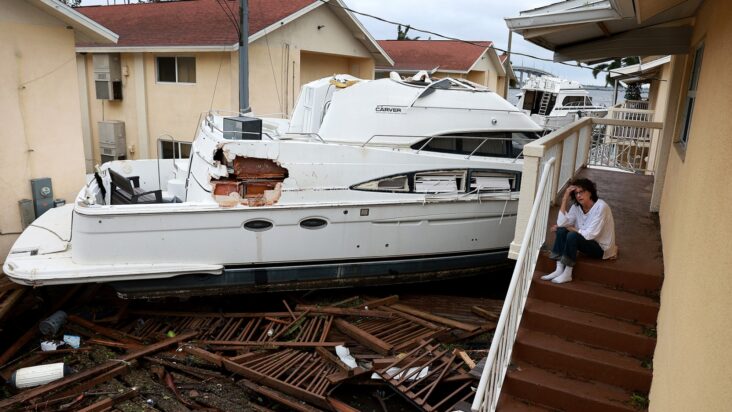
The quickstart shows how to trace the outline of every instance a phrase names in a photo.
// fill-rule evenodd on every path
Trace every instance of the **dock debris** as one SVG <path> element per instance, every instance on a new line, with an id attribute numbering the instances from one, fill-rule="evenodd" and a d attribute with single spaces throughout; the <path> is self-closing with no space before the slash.
<path id="1" fill-rule="evenodd" d="M 394 295 L 377 298 L 355 296 L 330 304 L 283 300 L 280 312 L 254 312 L 158 311 L 124 306 L 112 314 L 98 317 L 87 312 L 71 310 L 48 321 L 42 337 L 37 326 L 13 348 L 0 372 L 4 377 L 30 377 L 31 385 L 18 385 L 6 389 L 6 399 L 0 399 L 0 410 L 125 410 L 138 409 L 168 411 L 191 410 L 222 411 L 272 410 L 319 411 L 357 411 L 361 405 L 344 391 L 349 387 L 370 388 L 377 408 L 398 400 L 422 411 L 452 411 L 472 398 L 478 378 L 471 371 L 486 354 L 500 305 L 488 299 L 465 298 L 463 302 L 426 298 L 405 300 Z M 14 355 L 31 346 L 34 340 L 61 342 L 60 337 L 68 343 L 46 352 L 34 349 L 19 357 Z M 41 376 L 46 369 L 53 371 L 51 380 Z"/>

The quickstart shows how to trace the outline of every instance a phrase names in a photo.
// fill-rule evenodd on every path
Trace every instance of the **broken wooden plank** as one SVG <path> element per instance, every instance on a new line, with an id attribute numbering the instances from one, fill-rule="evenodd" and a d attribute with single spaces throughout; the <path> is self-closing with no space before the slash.
<path id="1" fill-rule="evenodd" d="M 140 347 L 141 345 L 139 338 L 119 331 L 114 329 L 102 326 L 75 315 L 69 315 L 67 320 L 98 334 L 117 341 L 133 346 Z"/>
<path id="2" fill-rule="evenodd" d="M 333 303 L 329 304 L 328 306 L 334 307 L 338 307 L 346 305 L 355 301 L 359 300 L 361 298 L 358 296 L 353 296 L 346 299 Z"/>
<path id="3" fill-rule="evenodd" d="M 301 412 L 321 412 L 323 411 L 302 402 L 290 396 L 267 387 L 262 386 L 248 380 L 242 380 L 241 384 L 247 388 L 294 410 Z"/>
<path id="4" fill-rule="evenodd" d="M 335 319 L 334 322 L 335 326 L 342 332 L 368 348 L 382 355 L 388 355 L 392 350 L 394 346 L 386 342 L 341 319 Z"/>
<path id="5" fill-rule="evenodd" d="M 398 295 L 392 295 L 382 298 L 377 298 L 371 299 L 365 302 L 362 306 L 363 309 L 372 309 L 378 307 L 391 305 L 396 303 L 400 300 Z"/>
<path id="6" fill-rule="evenodd" d="M 29 400 L 61 388 L 93 377 L 98 374 L 106 372 L 119 366 L 120 362 L 125 363 L 133 360 L 156 352 L 165 348 L 196 336 L 198 332 L 187 332 L 154 344 L 146 346 L 131 353 L 122 356 L 117 359 L 113 359 L 95 367 L 84 370 L 80 372 L 36 388 L 25 391 L 4 400 L 0 401 L 0 410 Z"/>
<path id="7" fill-rule="evenodd" d="M 465 363 L 468 367 L 470 369 L 471 369 L 475 368 L 476 364 L 475 363 L 465 351 L 457 348 L 453 350 L 453 354 L 455 354 L 461 358 Z"/>
<path id="8" fill-rule="evenodd" d="M 344 316 L 350 316 L 367 317 L 388 319 L 393 317 L 393 313 L 377 310 L 366 310 L 347 308 L 340 308 L 323 306 L 307 305 L 297 305 L 296 310 L 308 310 L 314 314 L 328 314 Z"/>
<path id="9" fill-rule="evenodd" d="M 454 328 L 472 332 L 480 328 L 480 326 L 457 321 L 413 308 L 402 304 L 394 304 L 389 306 L 397 310 L 434 322 Z"/>
<path id="10" fill-rule="evenodd" d="M 341 345 L 345 345 L 345 342 L 308 342 L 286 341 L 275 342 L 265 341 L 224 341 L 200 340 L 199 342 L 206 345 L 237 347 L 248 347 L 252 346 L 264 348 L 290 347 L 299 348 L 305 348 L 312 347 L 310 348 L 323 347 L 333 347 Z"/>
<path id="11" fill-rule="evenodd" d="M 122 402 L 135 397 L 139 393 L 139 389 L 137 387 L 133 387 L 128 391 L 117 396 L 103 399 L 88 406 L 84 408 L 78 410 L 78 412 L 101 412 L 110 410 L 115 405 Z"/>
<path id="12" fill-rule="evenodd" d="M 497 313 L 489 311 L 479 306 L 472 306 L 471 311 L 477 315 L 482 317 L 493 322 L 498 322 L 498 321 L 500 317 L 500 313 Z"/>
<path id="13" fill-rule="evenodd" d="M 360 410 L 352 407 L 349 405 L 343 402 L 331 397 L 328 397 L 327 400 L 331 407 L 337 412 L 360 412 Z"/>

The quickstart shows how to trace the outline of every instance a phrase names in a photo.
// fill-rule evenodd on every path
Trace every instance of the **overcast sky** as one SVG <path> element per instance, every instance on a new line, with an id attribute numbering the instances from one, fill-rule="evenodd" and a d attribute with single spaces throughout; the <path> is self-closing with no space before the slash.
<path id="1" fill-rule="evenodd" d="M 353 10 L 378 16 L 393 21 L 413 26 L 409 33 L 410 37 L 418 36 L 422 39 L 439 39 L 435 36 L 417 32 L 413 28 L 420 28 L 448 36 L 466 40 L 491 40 L 498 49 L 508 49 L 508 30 L 503 18 L 518 16 L 519 12 L 549 4 L 558 0 L 390 0 L 343 0 Z M 579 81 L 584 84 L 603 84 L 605 75 L 598 75 L 599 79 L 594 79 L 590 70 L 572 67 L 515 55 L 511 59 L 513 64 L 539 68 L 553 73 L 561 77 Z M 365 16 L 356 15 L 375 39 L 396 39 L 397 27 Z M 512 51 L 548 59 L 552 59 L 552 52 L 525 41 L 520 35 L 513 35 Z M 82 5 L 105 4 L 112 4 L 115 0 L 82 0 Z M 116 0 L 120 5 L 123 0 Z"/>

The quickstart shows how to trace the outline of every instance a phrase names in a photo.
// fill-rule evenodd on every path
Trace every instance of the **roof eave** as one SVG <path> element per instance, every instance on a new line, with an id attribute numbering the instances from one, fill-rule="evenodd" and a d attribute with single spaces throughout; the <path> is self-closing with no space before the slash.
<path id="1" fill-rule="evenodd" d="M 232 52 L 238 50 L 239 46 L 238 43 L 227 45 L 193 45 L 171 46 L 162 45 L 144 46 L 108 46 L 104 45 L 96 46 L 77 46 L 74 50 L 78 53 L 142 53 L 146 52 L 151 53 L 175 53 L 214 52 Z"/>
<path id="2" fill-rule="evenodd" d="M 75 30 L 83 34 L 88 37 L 93 41 L 103 43 L 117 43 L 119 36 L 115 33 L 91 19 L 57 0 L 32 0 L 36 6 L 47 12 L 60 20 L 65 22 Z"/>
<path id="3" fill-rule="evenodd" d="M 520 34 L 522 30 L 546 27 L 552 27 L 582 23 L 588 23 L 629 18 L 634 18 L 632 0 L 602 0 L 590 2 L 576 2 L 571 0 L 566 2 L 555 3 L 549 6 L 566 6 L 562 8 L 556 7 L 550 10 L 540 9 L 524 12 L 518 17 L 504 19 L 509 29 Z M 631 2 L 631 8 L 627 7 L 626 2 Z"/>

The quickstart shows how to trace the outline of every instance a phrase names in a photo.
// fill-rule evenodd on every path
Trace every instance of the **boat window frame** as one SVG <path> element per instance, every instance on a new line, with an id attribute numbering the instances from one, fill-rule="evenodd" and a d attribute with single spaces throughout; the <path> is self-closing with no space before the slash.
<path id="1" fill-rule="evenodd" d="M 468 156 L 472 157 L 476 156 L 482 158 L 520 158 L 520 153 L 517 153 L 514 147 L 516 143 L 521 143 L 525 145 L 528 141 L 536 140 L 541 137 L 537 132 L 527 131 L 504 131 L 498 132 L 453 133 L 446 135 L 435 136 L 421 140 L 411 146 L 412 149 L 425 152 L 458 155 L 462 157 Z M 484 152 L 462 149 L 464 140 L 475 140 L 480 142 L 482 137 L 491 138 L 491 135 L 503 135 L 503 138 L 496 136 L 494 140 L 503 139 L 504 145 L 504 149 L 503 154 L 484 154 Z M 451 139 L 455 140 L 455 149 L 436 149 L 428 147 L 430 142 L 441 139 Z"/>
<path id="2" fill-rule="evenodd" d="M 400 173 L 384 176 L 355 184 L 349 187 L 350 190 L 386 193 L 399 193 L 419 195 L 442 194 L 454 194 L 463 195 L 472 193 L 470 185 L 475 174 L 485 173 L 492 174 L 506 175 L 513 178 L 513 184 L 511 188 L 510 193 L 520 192 L 522 172 L 519 170 L 512 170 L 489 168 L 440 168 L 438 169 L 421 170 L 405 173 Z M 464 178 L 461 185 L 461 189 L 456 192 L 417 192 L 415 180 L 417 174 L 428 173 L 448 173 L 450 172 L 457 172 L 464 173 Z M 381 180 L 397 177 L 407 176 L 408 181 L 409 191 L 401 191 L 370 189 L 361 187 L 361 186 Z M 484 193 L 496 193 L 494 192 L 481 192 Z"/>

